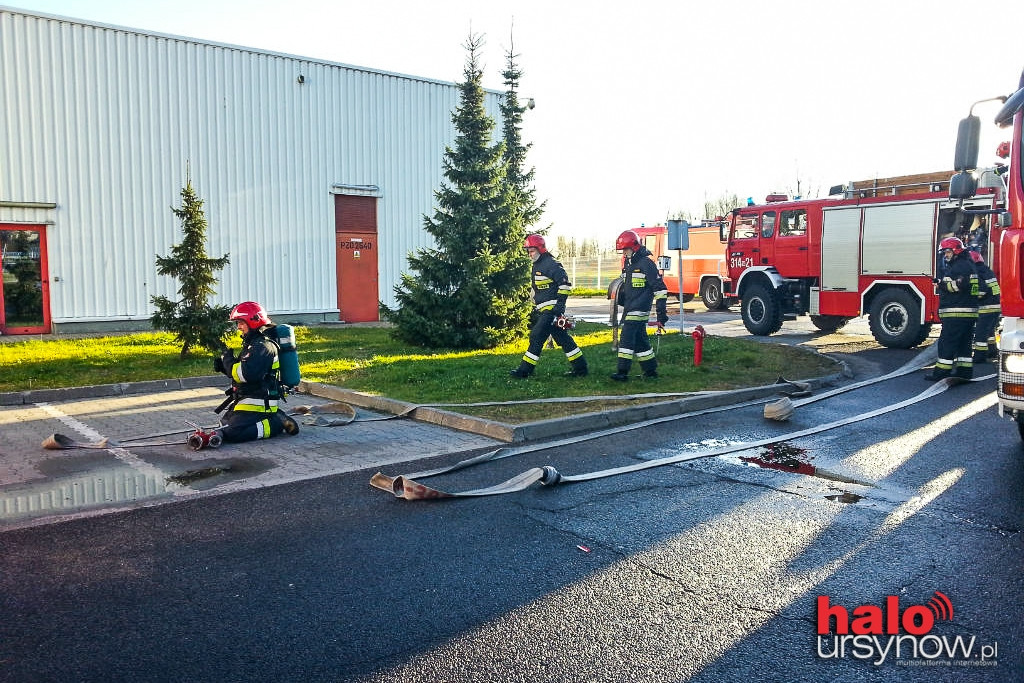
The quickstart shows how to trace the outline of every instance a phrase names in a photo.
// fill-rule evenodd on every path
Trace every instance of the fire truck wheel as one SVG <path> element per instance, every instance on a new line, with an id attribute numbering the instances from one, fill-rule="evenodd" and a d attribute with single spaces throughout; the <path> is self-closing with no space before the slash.
<path id="1" fill-rule="evenodd" d="M 699 294 L 705 306 L 709 310 L 724 310 L 727 306 L 723 295 L 721 282 L 714 278 L 707 278 L 701 285 Z"/>
<path id="2" fill-rule="evenodd" d="M 781 306 L 774 292 L 763 284 L 752 284 L 747 288 L 742 297 L 741 313 L 744 325 L 749 332 L 756 336 L 766 336 L 774 333 L 781 329 L 783 318 Z"/>
<path id="3" fill-rule="evenodd" d="M 929 336 L 931 331 L 932 326 L 931 323 L 927 323 L 922 325 L 918 335 L 914 342 L 911 346 L 914 347 L 918 346 L 924 342 Z"/>
<path id="4" fill-rule="evenodd" d="M 918 301 L 904 289 L 890 288 L 877 295 L 871 306 L 869 316 L 869 326 L 876 341 L 880 344 L 889 348 L 911 348 L 921 342 L 921 334 L 923 325 L 920 320 L 920 307 Z"/>
<path id="5" fill-rule="evenodd" d="M 830 333 L 834 332 L 842 328 L 848 323 L 849 319 L 841 316 L 825 315 L 811 315 L 810 319 L 813 325 L 819 330 L 823 332 Z"/>

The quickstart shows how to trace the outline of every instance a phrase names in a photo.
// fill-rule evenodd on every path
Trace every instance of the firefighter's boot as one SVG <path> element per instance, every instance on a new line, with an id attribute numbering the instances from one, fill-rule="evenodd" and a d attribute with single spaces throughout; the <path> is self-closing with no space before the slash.
<path id="1" fill-rule="evenodd" d="M 924 377 L 925 381 L 935 382 L 950 377 L 952 373 L 950 369 L 941 369 L 937 367 L 934 367 L 931 372 Z"/>
<path id="2" fill-rule="evenodd" d="M 641 361 L 640 365 L 643 371 L 643 377 L 649 379 L 653 379 L 658 377 L 657 368 L 657 360 L 652 358 L 652 359 Z"/>
<path id="3" fill-rule="evenodd" d="M 520 365 L 509 373 L 511 377 L 520 378 L 526 378 L 531 376 L 534 371 L 534 366 L 525 361 L 521 361 Z"/>
<path id="4" fill-rule="evenodd" d="M 988 354 L 987 349 L 983 350 L 975 350 L 973 354 L 973 361 L 974 365 L 984 364 L 988 362 Z"/>
<path id="5" fill-rule="evenodd" d="M 973 365 L 957 365 L 952 372 L 952 378 L 962 381 L 970 381 L 973 377 Z"/>
<path id="6" fill-rule="evenodd" d="M 284 411 L 278 411 L 278 416 L 282 424 L 284 432 L 289 435 L 294 435 L 299 433 L 299 426 L 296 420 L 295 420 Z"/>
<path id="7" fill-rule="evenodd" d="M 570 361 L 570 370 L 564 374 L 569 377 L 584 377 L 588 375 L 588 365 L 586 360 L 582 355 Z"/>
<path id="8" fill-rule="evenodd" d="M 616 381 L 627 381 L 629 378 L 629 372 L 631 367 L 632 361 L 627 359 L 620 359 L 618 361 L 617 369 L 615 373 L 610 376 L 610 378 Z"/>

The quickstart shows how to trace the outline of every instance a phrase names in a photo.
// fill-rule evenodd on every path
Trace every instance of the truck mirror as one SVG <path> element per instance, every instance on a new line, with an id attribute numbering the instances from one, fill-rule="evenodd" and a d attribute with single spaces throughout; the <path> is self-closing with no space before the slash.
<path id="1" fill-rule="evenodd" d="M 958 131 L 955 151 L 954 170 L 958 172 L 976 169 L 979 150 L 980 118 L 972 115 L 960 121 Z"/>
<path id="2" fill-rule="evenodd" d="M 966 170 L 962 170 L 952 176 L 949 185 L 949 199 L 968 199 L 974 196 L 977 190 L 977 179 L 973 174 Z"/>
<path id="3" fill-rule="evenodd" d="M 997 224 L 999 228 L 1008 228 L 1012 227 L 1013 223 L 1013 219 L 1012 214 L 1008 211 L 1003 211 L 998 215 L 997 220 Z"/>
<path id="4" fill-rule="evenodd" d="M 1013 117 L 1017 111 L 1024 107 L 1024 88 L 1021 88 L 1007 98 L 1003 106 L 996 116 L 995 123 L 1001 127 L 1005 127 L 1011 124 Z M 1024 79 L 1024 74 L 1021 78 Z"/>

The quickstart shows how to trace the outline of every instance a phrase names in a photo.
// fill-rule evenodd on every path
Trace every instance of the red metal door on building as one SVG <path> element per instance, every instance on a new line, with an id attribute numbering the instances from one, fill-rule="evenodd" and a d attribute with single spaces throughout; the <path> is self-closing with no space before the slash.
<path id="1" fill-rule="evenodd" d="M 337 278 L 339 319 L 346 322 L 363 322 L 379 320 L 376 197 L 344 195 L 335 195 Z"/>
<path id="2" fill-rule="evenodd" d="M 45 227 L 38 225 L 0 224 L 0 271 L 2 275 L 0 282 L 0 333 L 13 335 L 50 333 L 51 329 Z"/>

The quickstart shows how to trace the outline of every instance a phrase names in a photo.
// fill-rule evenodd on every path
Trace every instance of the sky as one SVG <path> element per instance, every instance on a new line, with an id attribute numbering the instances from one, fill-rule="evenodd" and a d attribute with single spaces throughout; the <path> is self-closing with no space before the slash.
<path id="1" fill-rule="evenodd" d="M 0 0 L 5 5 L 63 16 L 456 82 L 462 79 L 468 35 L 483 36 L 484 87 L 501 90 L 506 51 L 513 48 L 522 71 L 520 98 L 533 97 L 537 106 L 524 114 L 523 139 L 533 145 L 528 158 L 552 234 L 612 241 L 622 229 L 659 223 L 681 211 L 700 218 L 705 201 L 732 194 L 760 202 L 774 191 L 824 197 L 831 186 L 848 181 L 951 169 L 957 124 L 976 101 L 1015 91 L 1024 67 L 1024 39 L 999 35 L 1004 27 L 1024 27 L 1024 2 L 1008 1 L 988 5 L 948 0 L 775 0 L 660 1 L 492 0 L 288 0 Z M 980 163 L 994 163 L 996 144 L 1008 136 L 991 125 L 998 103 L 977 106 L 983 124 Z"/>

